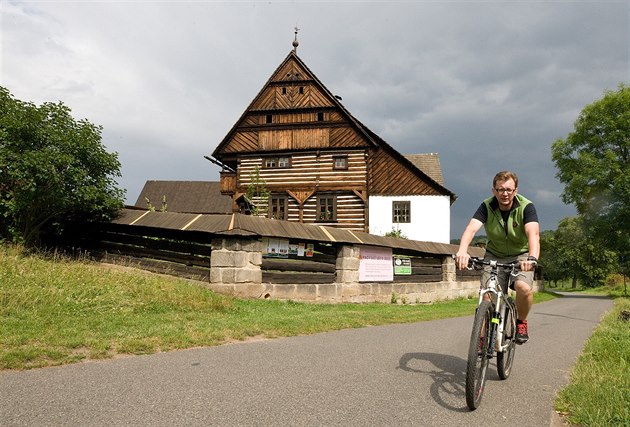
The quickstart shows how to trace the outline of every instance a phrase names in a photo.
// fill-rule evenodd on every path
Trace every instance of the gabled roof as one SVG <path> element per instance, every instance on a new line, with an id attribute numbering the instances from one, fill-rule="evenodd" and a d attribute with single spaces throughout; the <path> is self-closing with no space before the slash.
<path id="1" fill-rule="evenodd" d="M 146 209 L 148 204 L 147 198 L 156 210 L 160 210 L 165 196 L 166 198 L 166 209 L 168 212 L 191 213 L 223 214 L 232 213 L 232 206 L 233 202 L 231 197 L 226 195 L 221 194 L 220 186 L 220 182 L 202 181 L 162 181 L 150 180 L 145 183 L 144 187 L 135 204 L 135 207 Z"/>
<path id="2" fill-rule="evenodd" d="M 220 159 L 223 148 L 227 145 L 250 111 L 258 111 L 252 107 L 257 104 L 269 86 L 276 82 L 297 80 L 306 82 L 312 81 L 315 85 L 324 95 L 330 106 L 336 108 L 365 139 L 374 146 L 378 145 L 370 133 L 365 132 L 365 128 L 348 112 L 335 95 L 331 93 L 298 56 L 296 52 L 292 50 L 272 74 L 259 92 L 214 151 L 212 156 Z M 299 77 L 281 75 L 282 71 L 292 66 L 305 74 Z"/>
<path id="3" fill-rule="evenodd" d="M 266 111 L 282 111 L 282 108 L 275 107 L 267 110 L 267 101 L 274 99 L 268 89 L 286 83 L 301 83 L 314 85 L 318 91 L 318 101 L 328 108 L 334 108 L 364 141 L 373 148 L 381 149 L 415 175 L 425 181 L 426 185 L 439 194 L 448 195 L 452 203 L 456 200 L 457 196 L 445 187 L 437 156 L 432 160 L 405 157 L 352 115 L 341 103 L 339 98 L 329 91 L 321 81 L 317 78 L 303 61 L 297 55 L 293 49 L 274 72 L 269 79 L 225 137 L 211 155 L 219 160 L 230 151 L 226 149 L 231 140 L 235 137 L 247 119 L 248 113 L 255 112 L 262 114 Z M 286 110 L 291 110 L 304 108 L 303 106 L 291 107 L 286 106 Z M 317 108 L 312 106 L 306 108 Z M 244 151 L 233 151 L 241 153 Z M 252 139 L 247 139 L 248 143 Z"/>
<path id="4" fill-rule="evenodd" d="M 388 151 L 393 156 L 399 159 L 401 163 L 405 163 L 410 167 L 420 172 L 420 174 L 426 178 L 428 182 L 432 183 L 437 190 L 444 194 L 449 196 L 451 200 L 451 205 L 457 199 L 457 195 L 446 188 L 443 183 L 443 177 L 441 182 L 435 178 L 441 177 L 441 167 L 439 173 L 430 174 L 426 171 L 419 167 L 419 164 L 414 163 L 413 158 L 409 158 L 407 155 L 403 155 L 393 148 L 385 141 L 357 120 L 358 123 L 366 129 L 366 131 L 373 135 L 373 137 L 378 143 L 382 147 Z M 439 158 L 438 160 L 438 167 L 439 165 Z"/>

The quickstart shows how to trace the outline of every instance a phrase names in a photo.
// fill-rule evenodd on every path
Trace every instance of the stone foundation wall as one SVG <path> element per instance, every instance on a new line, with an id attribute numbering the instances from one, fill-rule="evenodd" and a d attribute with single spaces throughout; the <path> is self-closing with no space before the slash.
<path id="1" fill-rule="evenodd" d="M 443 278 L 442 282 L 426 283 L 367 283 L 359 282 L 360 251 L 358 247 L 346 245 L 339 248 L 336 265 L 336 282 L 328 284 L 284 284 L 262 283 L 262 245 L 261 241 L 236 238 L 225 238 L 212 240 L 211 272 L 209 288 L 217 292 L 250 298 L 267 298 L 311 302 L 334 303 L 366 303 L 370 302 L 412 304 L 423 304 L 462 297 L 472 297 L 477 294 L 479 285 L 477 280 L 456 282 L 455 262 L 450 256 L 443 256 Z"/>

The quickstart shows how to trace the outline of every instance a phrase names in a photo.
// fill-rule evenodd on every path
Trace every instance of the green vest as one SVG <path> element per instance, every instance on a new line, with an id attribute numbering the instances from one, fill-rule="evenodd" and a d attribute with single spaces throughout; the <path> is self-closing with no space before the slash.
<path id="1" fill-rule="evenodd" d="M 513 257 L 528 252 L 528 240 L 526 235 L 523 221 L 524 217 L 524 209 L 531 201 L 518 194 L 513 198 L 513 204 L 506 226 L 497 203 L 492 203 L 495 198 L 491 197 L 485 200 L 484 203 L 487 209 L 487 219 L 484 225 L 488 240 L 486 249 L 496 256 L 502 258 L 506 258 Z"/>

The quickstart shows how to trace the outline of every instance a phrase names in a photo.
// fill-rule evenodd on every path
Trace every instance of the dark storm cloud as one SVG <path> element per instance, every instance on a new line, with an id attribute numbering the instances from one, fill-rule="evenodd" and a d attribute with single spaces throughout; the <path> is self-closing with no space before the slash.
<path id="1" fill-rule="evenodd" d="M 344 107 L 402 153 L 439 152 L 447 187 L 460 196 L 452 207 L 451 236 L 456 239 L 481 199 L 488 195 L 492 177 L 498 169 L 512 168 L 521 176 L 520 191 L 537 203 L 543 229 L 555 228 L 558 220 L 574 211 L 559 200 L 562 189 L 550 158 L 550 147 L 555 139 L 566 136 L 582 108 L 628 79 L 628 2 L 420 2 L 54 2 L 2 3 L 2 83 L 18 98 L 37 102 L 62 100 L 76 116 L 104 126 L 103 140 L 109 149 L 119 152 L 123 167 L 122 186 L 128 189 L 128 202 L 134 203 L 146 179 L 218 180 L 218 169 L 202 158 L 213 151 L 290 50 L 295 24 L 300 28 L 298 54 L 330 91 L 343 97 Z"/>

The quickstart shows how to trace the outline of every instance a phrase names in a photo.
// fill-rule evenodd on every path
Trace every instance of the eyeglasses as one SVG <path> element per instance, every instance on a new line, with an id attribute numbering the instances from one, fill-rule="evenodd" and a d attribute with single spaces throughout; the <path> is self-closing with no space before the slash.
<path id="1" fill-rule="evenodd" d="M 498 188 L 493 189 L 498 193 L 500 194 L 503 193 L 510 195 L 511 194 L 516 190 L 514 189 L 510 189 Z"/>

